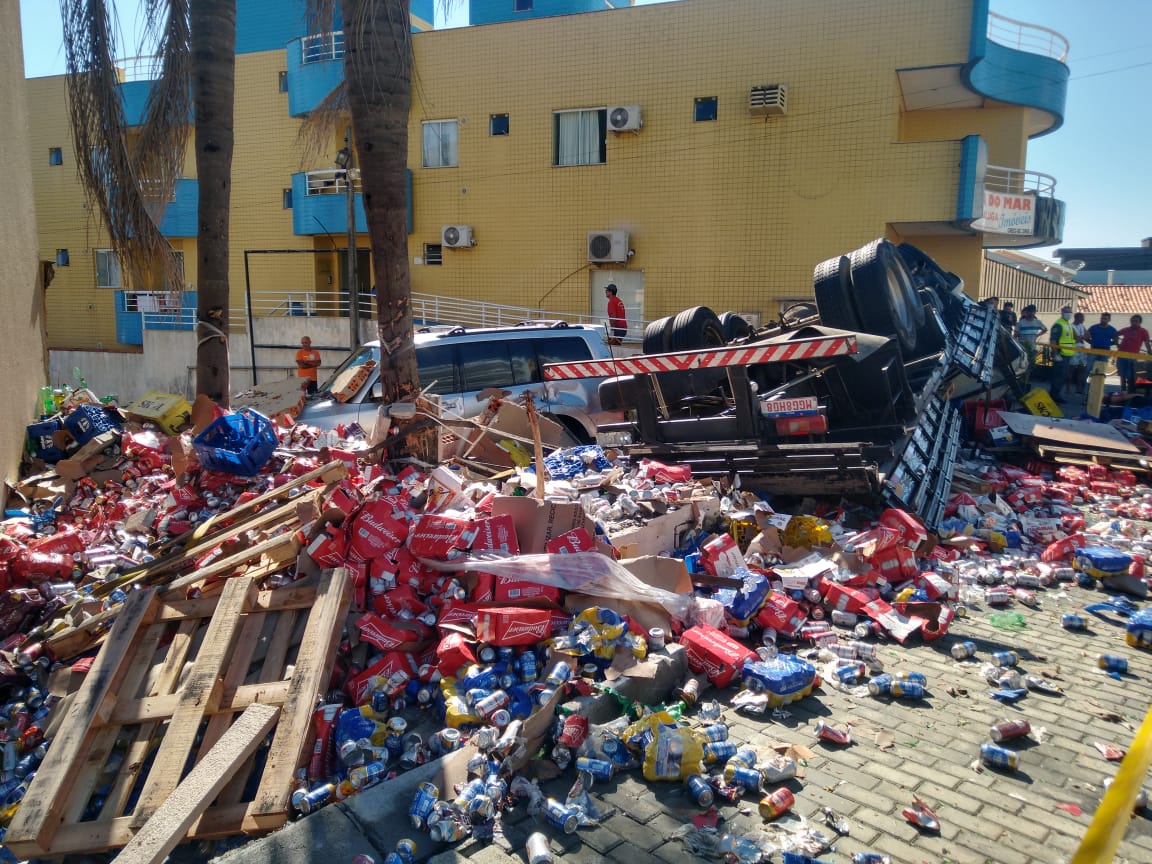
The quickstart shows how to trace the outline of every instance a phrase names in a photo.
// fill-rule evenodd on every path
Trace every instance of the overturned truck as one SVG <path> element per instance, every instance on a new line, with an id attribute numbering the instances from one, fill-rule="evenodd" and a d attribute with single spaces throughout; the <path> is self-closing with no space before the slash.
<path id="1" fill-rule="evenodd" d="M 689 464 L 696 476 L 739 475 L 742 486 L 782 495 L 880 496 L 885 503 L 915 512 L 933 529 L 941 517 L 960 445 L 961 419 L 956 405 L 967 398 L 996 396 L 1005 389 L 1022 396 L 1020 377 L 1027 363 L 1022 349 L 999 323 L 997 310 L 974 302 L 964 293 L 962 281 L 915 247 L 879 239 L 848 254 L 819 263 L 814 271 L 814 304 L 796 304 L 778 321 L 755 331 L 737 316 L 696 307 L 648 325 L 641 355 L 609 360 L 548 365 L 543 375 L 549 380 L 609 376 L 599 385 L 603 407 L 629 409 L 629 421 L 600 428 L 601 434 L 626 433 L 628 455 Z"/>

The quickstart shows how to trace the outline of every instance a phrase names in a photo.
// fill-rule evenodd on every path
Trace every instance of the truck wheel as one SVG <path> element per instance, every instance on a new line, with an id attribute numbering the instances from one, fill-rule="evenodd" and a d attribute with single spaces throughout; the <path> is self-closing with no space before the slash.
<path id="1" fill-rule="evenodd" d="M 891 242 L 881 238 L 851 253 L 853 299 L 864 331 L 879 335 L 895 335 L 907 354 L 915 350 L 917 330 L 923 320 L 923 308 L 916 294 L 910 274 Z"/>
<path id="2" fill-rule="evenodd" d="M 918 331 L 917 344 L 917 353 L 923 356 L 944 350 L 947 342 L 947 327 L 943 320 L 942 311 L 929 301 L 925 306 L 925 322 Z M 921 294 L 935 294 L 925 289 L 921 289 Z"/>
<path id="3" fill-rule="evenodd" d="M 862 329 L 859 317 L 852 302 L 851 291 L 851 274 L 850 261 L 846 255 L 820 262 L 814 270 L 814 293 L 822 324 L 826 326 L 843 330 L 858 331 Z"/>
<path id="4" fill-rule="evenodd" d="M 683 351 L 700 348 L 717 347 L 725 344 L 723 329 L 720 320 L 710 308 L 703 306 L 697 306 L 683 311 L 676 316 L 670 328 L 669 351 Z"/>
<path id="5" fill-rule="evenodd" d="M 665 353 L 670 350 L 669 345 L 670 328 L 673 320 L 670 315 L 650 322 L 645 329 L 642 342 L 642 352 L 646 354 Z"/>
<path id="6" fill-rule="evenodd" d="M 719 316 L 723 337 L 726 343 L 752 335 L 753 329 L 744 318 L 728 310 Z"/>

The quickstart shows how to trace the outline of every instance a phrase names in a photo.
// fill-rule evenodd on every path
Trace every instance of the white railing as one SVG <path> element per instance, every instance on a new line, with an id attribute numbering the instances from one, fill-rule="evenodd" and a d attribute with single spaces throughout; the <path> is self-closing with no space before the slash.
<path id="1" fill-rule="evenodd" d="M 303 37 L 301 41 L 303 64 L 342 59 L 344 55 L 344 34 L 342 30 L 328 33 L 315 34 Z"/>
<path id="2" fill-rule="evenodd" d="M 360 192 L 360 170 L 353 167 L 350 172 L 340 168 L 333 169 L 319 169 L 305 172 L 306 182 L 305 195 L 345 195 L 347 191 L 347 174 L 351 172 L 351 180 L 353 192 Z"/>
<path id="3" fill-rule="evenodd" d="M 1052 58 L 1062 62 L 1066 61 L 1070 48 L 1068 40 L 1061 34 L 1046 27 L 1019 21 L 989 11 L 987 36 L 992 41 L 1007 47 Z"/>
<path id="4" fill-rule="evenodd" d="M 123 58 L 115 61 L 115 65 L 119 70 L 119 76 L 121 83 L 158 80 L 161 76 L 162 68 L 162 60 L 160 55 L 143 55 L 134 57 Z"/>
<path id="5" fill-rule="evenodd" d="M 984 185 L 985 189 L 1001 193 L 1019 194 L 1026 192 L 1032 192 L 1041 197 L 1053 198 L 1057 180 L 1050 175 L 1030 170 L 988 165 L 985 171 Z"/>

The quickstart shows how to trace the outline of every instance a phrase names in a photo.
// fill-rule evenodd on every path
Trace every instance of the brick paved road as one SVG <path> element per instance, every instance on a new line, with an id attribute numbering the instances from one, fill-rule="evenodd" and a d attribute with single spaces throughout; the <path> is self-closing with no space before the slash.
<path id="1" fill-rule="evenodd" d="M 725 710 L 734 739 L 762 748 L 775 739 L 807 744 L 816 752 L 803 783 L 793 783 L 799 816 L 816 817 L 824 804 L 850 817 L 852 833 L 821 859 L 846 863 L 854 851 L 868 849 L 888 853 L 894 862 L 954 862 L 958 864 L 1050 864 L 1070 858 L 1102 795 L 1102 779 L 1115 773 L 1116 763 L 1106 762 L 1093 745 L 1098 740 L 1126 747 L 1152 701 L 1152 654 L 1127 647 L 1123 641 L 1123 627 L 1092 619 L 1089 633 L 1070 633 L 1059 627 L 1060 614 L 1104 597 L 1074 586 L 1042 593 L 1042 610 L 1018 608 L 1029 624 L 1022 633 L 1004 633 L 987 623 L 989 610 L 977 607 L 936 645 L 883 645 L 879 652 L 888 672 L 920 671 L 928 676 L 931 698 L 920 704 L 855 697 L 828 687 L 791 707 L 788 719 L 752 718 Z M 694 815 L 678 784 L 647 784 L 637 771 L 595 788 L 594 798 L 608 815 L 600 826 L 564 838 L 548 828 L 559 862 L 692 862 L 700 860 L 670 836 Z M 1022 671 L 1058 680 L 1067 692 L 1062 698 L 1031 693 L 1014 707 L 992 701 L 977 662 L 956 663 L 948 648 L 961 638 L 977 641 L 980 659 L 1007 647 L 1020 653 Z M 1027 718 L 1034 729 L 1044 729 L 1043 743 L 1020 746 L 1021 770 L 1014 774 L 975 771 L 971 766 L 991 724 L 1015 717 Z M 520 804 L 507 818 L 506 837 L 488 845 L 473 840 L 433 859 L 436 864 L 524 861 L 523 844 L 528 832 L 539 829 Z M 1152 819 L 1138 814 L 1130 823 L 1117 861 L 1152 862 Z M 814 744 L 810 728 L 819 717 L 855 722 L 855 743 L 846 749 Z M 935 808 L 943 828 L 938 836 L 920 834 L 899 815 L 915 792 Z M 747 834 L 764 825 L 750 796 L 743 805 L 724 804 L 722 830 Z M 1095 657 L 1104 651 L 1128 657 L 1131 671 L 1121 683 L 1096 671 Z M 884 751 L 875 744 L 876 730 L 892 730 L 896 746 Z M 545 788 L 562 798 L 571 782 L 571 771 Z M 1079 805 L 1084 814 L 1076 817 L 1056 807 L 1061 803 Z M 1121 715 L 1122 724 L 1100 718 L 1102 711 Z M 967 689 L 967 695 L 949 696 L 947 686 Z"/>

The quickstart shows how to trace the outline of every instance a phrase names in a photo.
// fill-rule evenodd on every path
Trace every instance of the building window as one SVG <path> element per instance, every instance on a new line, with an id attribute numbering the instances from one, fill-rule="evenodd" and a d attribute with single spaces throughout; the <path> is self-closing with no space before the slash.
<path id="1" fill-rule="evenodd" d="M 442 248 L 441 244 L 424 244 L 424 256 L 425 264 L 429 266 L 442 266 Z"/>
<path id="2" fill-rule="evenodd" d="M 278 89 L 280 93 L 288 93 L 288 78 L 287 71 L 280 71 L 278 74 Z"/>
<path id="3" fill-rule="evenodd" d="M 444 120 L 442 121 L 429 121 L 423 123 L 423 167 L 432 168 L 453 167 L 457 166 L 457 120 Z"/>
<path id="4" fill-rule="evenodd" d="M 490 116 L 490 135 L 495 136 L 504 136 L 509 134 L 509 114 L 498 114 Z"/>
<path id="5" fill-rule="evenodd" d="M 293 205 L 292 188 L 284 188 L 282 191 L 282 209 L 292 209 Z"/>
<path id="6" fill-rule="evenodd" d="M 534 0 L 513 0 L 514 12 L 533 12 Z"/>
<path id="7" fill-rule="evenodd" d="M 68 249 L 56 249 L 55 264 L 58 267 L 65 267 L 69 266 L 69 253 Z"/>
<path id="8" fill-rule="evenodd" d="M 694 110 L 694 118 L 695 122 L 700 122 L 715 121 L 717 118 L 717 97 L 699 97 L 695 99 Z"/>
<path id="9" fill-rule="evenodd" d="M 606 109 L 583 110 L 554 112 L 554 166 L 561 166 L 601 164 L 606 163 L 606 132 L 607 124 Z"/>
<path id="10" fill-rule="evenodd" d="M 94 252 L 96 268 L 96 278 L 97 288 L 105 288 L 118 289 L 122 287 L 121 271 L 120 264 L 114 250 L 102 249 L 96 249 Z"/>
<path id="11" fill-rule="evenodd" d="M 61 166 L 63 162 L 62 155 L 62 148 L 54 147 L 49 149 L 49 166 Z"/>

